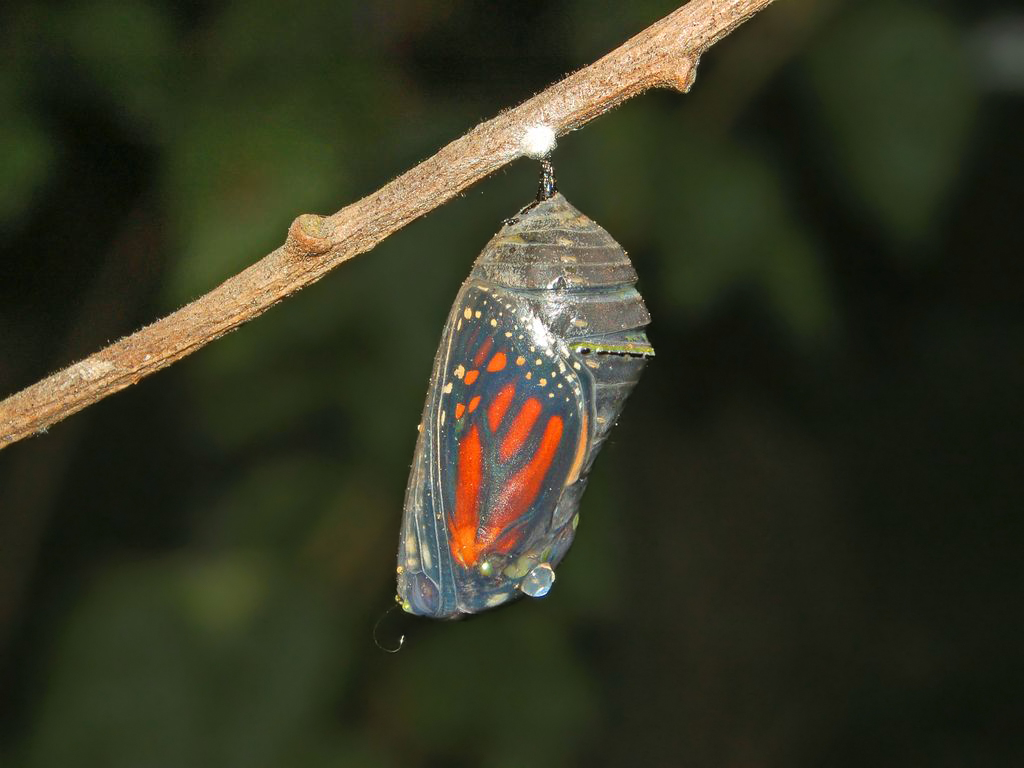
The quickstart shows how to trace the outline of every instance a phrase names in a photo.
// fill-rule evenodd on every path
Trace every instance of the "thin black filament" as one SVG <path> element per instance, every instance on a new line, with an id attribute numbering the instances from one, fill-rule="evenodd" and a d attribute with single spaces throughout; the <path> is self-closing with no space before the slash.
<path id="1" fill-rule="evenodd" d="M 541 166 L 541 173 L 537 198 L 538 203 L 551 199 L 557 191 L 555 175 L 553 167 L 549 159 L 544 158 L 540 160 Z"/>

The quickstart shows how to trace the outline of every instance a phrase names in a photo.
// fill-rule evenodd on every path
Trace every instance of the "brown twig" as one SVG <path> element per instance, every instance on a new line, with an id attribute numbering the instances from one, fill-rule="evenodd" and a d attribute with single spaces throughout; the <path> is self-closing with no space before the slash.
<path id="1" fill-rule="evenodd" d="M 0 402 L 0 448 L 37 432 L 171 364 L 256 317 L 281 300 L 312 283 L 343 262 L 373 248 L 377 243 L 523 154 L 520 142 L 529 127 L 544 123 L 562 136 L 651 87 L 668 87 L 684 92 L 691 86 L 701 53 L 774 0 L 692 0 L 588 67 L 574 73 L 525 102 L 481 124 L 374 193 L 326 218 L 305 213 L 293 222 L 284 245 L 183 308 L 63 370 Z"/>

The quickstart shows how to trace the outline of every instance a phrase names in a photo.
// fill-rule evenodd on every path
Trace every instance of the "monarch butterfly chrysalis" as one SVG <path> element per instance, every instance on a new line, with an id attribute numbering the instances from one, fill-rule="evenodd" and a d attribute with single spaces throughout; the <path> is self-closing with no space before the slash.
<path id="1" fill-rule="evenodd" d="M 433 368 L 406 494 L 398 557 L 398 593 L 401 606 L 410 613 L 438 618 L 451 618 L 492 608 L 524 594 L 539 598 L 547 593 L 555 579 L 554 569 L 568 550 L 579 522 L 578 507 L 592 462 L 653 350 L 643 330 L 651 318 L 634 284 L 637 276 L 625 251 L 607 232 L 572 206 L 555 188 L 550 166 L 545 160 L 539 198 L 506 223 L 482 251 L 457 296 L 446 323 Z"/>

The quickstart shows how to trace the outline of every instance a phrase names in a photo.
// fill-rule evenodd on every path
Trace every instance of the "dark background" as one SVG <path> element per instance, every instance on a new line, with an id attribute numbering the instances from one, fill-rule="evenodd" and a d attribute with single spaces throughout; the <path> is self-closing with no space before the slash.
<path id="1" fill-rule="evenodd" d="M 1024 764 L 1020 429 L 1024 423 L 1024 194 L 1024 24 L 1007 3 L 782 1 L 706 54 L 691 95 L 650 92 L 562 139 L 554 158 L 562 191 L 631 251 L 654 322 L 648 332 L 658 351 L 595 468 L 576 543 L 550 596 L 456 623 L 382 624 L 384 638 L 407 632 L 406 649 L 390 656 L 373 645 L 372 627 L 391 602 L 402 497 L 432 358 L 449 304 L 480 247 L 535 192 L 536 162 L 519 161 L 237 332 L 150 379 L 0 453 L 0 764 L 14 766 L 291 766 L 943 766 Z M 586 64 L 669 11 L 675 2 L 184 2 L 94 0 L 8 5 L 0 14 L 0 391 L 11 393 L 194 298 L 278 245 L 298 212 L 331 212 L 382 184 L 477 123 Z"/>

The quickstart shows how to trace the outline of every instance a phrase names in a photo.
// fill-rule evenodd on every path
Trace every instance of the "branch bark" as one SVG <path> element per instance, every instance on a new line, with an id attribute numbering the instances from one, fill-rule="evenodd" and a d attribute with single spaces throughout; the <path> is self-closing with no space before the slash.
<path id="1" fill-rule="evenodd" d="M 437 207 L 524 153 L 521 143 L 527 129 L 538 124 L 548 125 L 559 136 L 578 128 L 626 100 L 653 87 L 669 87 L 685 93 L 692 84 L 701 53 L 774 0 L 692 0 L 591 65 L 572 74 L 523 103 L 483 123 L 377 191 L 327 217 L 303 213 L 291 224 L 285 244 L 190 304 L 0 402 L 0 449 L 37 432 L 177 361 L 265 312 L 269 307 L 314 282 L 345 261 L 367 251 L 394 232 Z"/>

